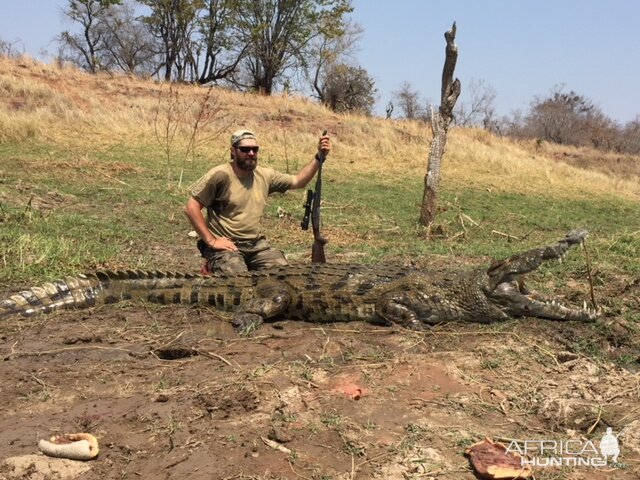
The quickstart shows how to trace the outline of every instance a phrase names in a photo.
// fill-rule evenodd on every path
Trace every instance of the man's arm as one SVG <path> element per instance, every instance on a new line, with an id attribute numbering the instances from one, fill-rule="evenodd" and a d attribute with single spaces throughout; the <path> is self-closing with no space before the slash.
<path id="1" fill-rule="evenodd" d="M 310 181 L 314 176 L 318 170 L 319 163 L 315 158 L 307 164 L 296 174 L 295 179 L 291 188 L 294 189 L 304 188 Z"/>
<path id="2" fill-rule="evenodd" d="M 185 214 L 201 239 L 212 249 L 236 251 L 237 249 L 236 245 L 230 240 L 224 237 L 216 238 L 209 230 L 205 219 L 202 213 L 204 206 L 195 197 L 190 197 L 184 209 Z"/>
<path id="3" fill-rule="evenodd" d="M 319 164 L 319 159 L 328 156 L 331 148 L 330 140 L 328 135 L 323 135 L 320 139 L 318 145 L 318 151 L 314 159 L 303 167 L 296 175 L 294 182 L 291 188 L 294 189 L 304 188 L 314 176 L 318 170 Z"/>

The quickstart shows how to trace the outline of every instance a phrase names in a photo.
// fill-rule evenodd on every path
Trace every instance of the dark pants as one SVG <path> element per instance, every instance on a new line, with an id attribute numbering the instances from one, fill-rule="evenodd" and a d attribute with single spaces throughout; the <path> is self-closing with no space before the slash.
<path id="1" fill-rule="evenodd" d="M 243 241 L 236 241 L 235 243 L 238 248 L 236 252 L 212 249 L 201 240 L 198 240 L 197 246 L 203 258 L 207 259 L 207 268 L 209 272 L 215 274 L 244 272 L 250 270 L 256 270 L 279 266 L 283 266 L 288 264 L 282 251 L 272 248 L 263 236 L 255 240 Z"/>

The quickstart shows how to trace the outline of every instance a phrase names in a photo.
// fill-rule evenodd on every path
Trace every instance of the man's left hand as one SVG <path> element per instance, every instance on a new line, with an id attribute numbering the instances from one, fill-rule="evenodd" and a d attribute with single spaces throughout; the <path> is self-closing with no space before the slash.
<path id="1" fill-rule="evenodd" d="M 328 135 L 324 135 L 319 139 L 318 146 L 318 154 L 322 159 L 326 158 L 329 154 L 331 147 L 330 137 Z"/>

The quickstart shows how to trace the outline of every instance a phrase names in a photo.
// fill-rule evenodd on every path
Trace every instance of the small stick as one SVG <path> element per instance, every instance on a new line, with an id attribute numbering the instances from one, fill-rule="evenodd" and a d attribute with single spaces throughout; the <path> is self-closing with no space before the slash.
<path id="1" fill-rule="evenodd" d="M 506 237 L 509 241 L 513 239 L 514 240 L 520 240 L 518 237 L 505 233 L 495 230 L 491 230 L 493 231 L 490 233 Z"/>
<path id="2" fill-rule="evenodd" d="M 15 358 L 34 356 L 56 355 L 65 353 L 70 351 L 89 350 L 102 350 L 119 351 L 127 353 L 131 355 L 133 351 L 115 347 L 89 346 L 79 346 L 75 347 L 65 348 L 60 349 L 41 351 L 34 351 L 12 352 L 1 358 L 2 361 L 6 361 Z"/>
<path id="3" fill-rule="evenodd" d="M 292 451 L 286 447 L 275 441 L 269 439 L 263 436 L 260 436 L 261 440 L 268 446 L 275 450 L 281 451 L 282 452 L 288 454 L 292 453 Z"/>
<path id="4" fill-rule="evenodd" d="M 216 358 L 228 365 L 232 366 L 231 362 L 219 355 L 212 352 L 201 350 L 195 350 L 200 354 L 202 354 L 211 358 Z"/>
<path id="5" fill-rule="evenodd" d="M 461 213 L 460 216 L 462 220 L 466 220 L 471 223 L 475 226 L 479 226 L 479 223 L 473 219 L 469 216 L 463 213 Z"/>
<path id="6" fill-rule="evenodd" d="M 178 459 L 164 467 L 166 469 L 168 469 L 178 465 L 189 459 L 190 455 L 186 455 Z"/>
<path id="7" fill-rule="evenodd" d="M 585 254 L 585 258 L 589 282 L 591 301 L 597 313 L 598 308 L 595 299 L 591 269 L 588 251 L 586 245 L 586 240 L 582 242 L 582 243 Z"/>
<path id="8" fill-rule="evenodd" d="M 602 406 L 599 406 L 598 409 L 598 413 L 597 417 L 595 421 L 588 430 L 586 435 L 590 435 L 595 429 L 600 422 L 602 413 Z"/>

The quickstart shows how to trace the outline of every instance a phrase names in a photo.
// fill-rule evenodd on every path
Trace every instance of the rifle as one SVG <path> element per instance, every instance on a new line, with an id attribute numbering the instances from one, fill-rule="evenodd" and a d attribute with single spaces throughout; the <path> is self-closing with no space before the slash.
<path id="1" fill-rule="evenodd" d="M 326 155 L 321 151 L 319 154 L 319 165 L 316 179 L 315 192 L 312 190 L 307 190 L 307 194 L 306 201 L 304 205 L 304 216 L 301 225 L 302 230 L 307 230 L 309 225 L 309 220 L 311 220 L 313 234 L 314 240 L 312 246 L 312 263 L 326 263 L 324 247 L 329 241 L 322 236 L 320 229 L 321 222 L 320 215 L 321 192 L 322 186 L 322 167 Z M 325 136 L 328 132 L 325 130 L 321 136 Z"/>

